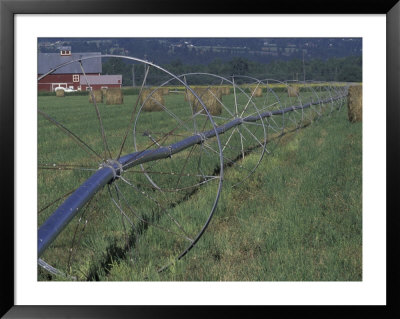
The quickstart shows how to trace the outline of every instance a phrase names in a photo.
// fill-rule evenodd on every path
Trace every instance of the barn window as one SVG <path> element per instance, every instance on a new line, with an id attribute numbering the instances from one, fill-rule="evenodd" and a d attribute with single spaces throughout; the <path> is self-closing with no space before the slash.
<path id="1" fill-rule="evenodd" d="M 71 50 L 61 50 L 60 53 L 62 55 L 69 55 L 67 56 L 71 55 Z"/>
<path id="2" fill-rule="evenodd" d="M 79 74 L 74 74 L 73 77 L 73 82 L 79 82 Z"/>

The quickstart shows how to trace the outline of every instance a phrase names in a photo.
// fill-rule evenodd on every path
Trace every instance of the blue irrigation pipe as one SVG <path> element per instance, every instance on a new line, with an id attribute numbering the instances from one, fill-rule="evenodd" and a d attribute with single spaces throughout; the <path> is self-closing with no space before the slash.
<path id="1" fill-rule="evenodd" d="M 122 167 L 125 170 L 134 166 L 155 160 L 168 158 L 172 155 L 197 144 L 201 144 L 207 139 L 212 138 L 246 122 L 255 122 L 263 118 L 267 118 L 276 115 L 282 115 L 286 113 L 301 109 L 305 109 L 317 104 L 332 102 L 344 98 L 345 94 L 336 97 L 316 102 L 312 102 L 302 105 L 288 107 L 281 110 L 277 110 L 270 112 L 263 112 L 256 116 L 250 116 L 242 118 L 237 118 L 223 125 L 218 126 L 214 129 L 191 136 L 171 145 L 153 150 L 148 150 L 131 153 L 122 157 L 117 161 L 113 161 L 104 166 L 97 171 L 89 178 L 73 193 L 67 198 L 41 226 L 38 231 L 38 257 L 42 255 L 45 250 L 76 215 L 80 210 L 102 187 L 116 179 L 121 172 Z"/>

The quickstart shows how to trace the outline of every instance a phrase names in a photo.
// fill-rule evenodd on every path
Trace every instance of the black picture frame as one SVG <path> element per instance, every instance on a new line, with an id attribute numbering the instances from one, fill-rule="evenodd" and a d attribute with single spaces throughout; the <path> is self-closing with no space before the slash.
<path id="1" fill-rule="evenodd" d="M 221 2 L 204 0 L 199 7 L 184 1 L 140 0 L 135 1 L 117 0 L 103 0 L 99 1 L 85 0 L 55 0 L 51 1 L 35 0 L 0 0 L 0 120 L 1 180 L 6 183 L 1 192 L 2 203 L 1 214 L 1 229 L 0 233 L 2 246 L 1 279 L 1 305 L 0 314 L 6 318 L 106 318 L 198 317 L 211 316 L 225 317 L 233 315 L 246 316 L 250 313 L 254 314 L 260 312 L 265 315 L 283 316 L 287 314 L 314 316 L 323 313 L 343 317 L 368 314 L 379 318 L 399 316 L 397 292 L 399 284 L 398 273 L 398 263 L 395 259 L 396 245 L 399 241 L 396 216 L 399 211 L 396 183 L 399 179 L 398 167 L 399 159 L 399 143 L 400 129 L 399 120 L 400 98 L 399 62 L 400 52 L 400 1 L 311 1 L 303 2 L 297 1 L 269 4 L 261 8 L 258 4 L 251 5 L 247 1 L 245 6 L 232 5 L 229 9 Z M 321 14 L 325 13 L 336 14 L 386 14 L 387 24 L 386 34 L 387 48 L 387 124 L 386 138 L 387 191 L 387 306 L 320 306 L 316 307 L 302 306 L 283 307 L 273 306 L 245 306 L 235 307 L 213 306 L 58 306 L 22 306 L 14 304 L 14 203 L 14 174 L 19 167 L 15 167 L 14 148 L 14 18 L 15 14 L 59 14 L 69 14 L 147 14 L 200 14 L 205 13 L 220 14 L 225 13 L 302 14 L 306 13 Z"/>

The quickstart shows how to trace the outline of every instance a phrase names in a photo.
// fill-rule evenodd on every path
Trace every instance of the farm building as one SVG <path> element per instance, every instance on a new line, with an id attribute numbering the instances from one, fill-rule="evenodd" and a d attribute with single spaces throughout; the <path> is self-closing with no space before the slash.
<path id="1" fill-rule="evenodd" d="M 53 91 L 58 87 L 69 88 L 75 90 L 87 90 L 87 83 L 79 63 L 71 63 L 54 71 L 53 73 L 46 76 L 38 82 L 38 91 Z M 48 72 L 58 65 L 81 58 L 89 56 L 99 55 L 102 53 L 98 52 L 72 53 L 71 47 L 61 47 L 59 53 L 38 53 L 38 77 Z M 102 63 L 101 58 L 92 58 L 94 59 L 82 60 L 82 65 L 90 85 L 93 83 L 94 89 L 108 87 L 121 87 L 122 83 L 122 75 L 101 75 L 102 71 Z"/>

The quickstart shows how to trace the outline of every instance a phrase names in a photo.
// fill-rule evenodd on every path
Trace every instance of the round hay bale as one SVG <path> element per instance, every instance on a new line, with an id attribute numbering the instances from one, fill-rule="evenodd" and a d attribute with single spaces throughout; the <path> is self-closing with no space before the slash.
<path id="1" fill-rule="evenodd" d="M 54 91 L 56 92 L 56 96 L 59 97 L 64 97 L 65 95 L 65 94 L 64 90 L 56 90 L 58 91 Z"/>
<path id="2" fill-rule="evenodd" d="M 195 92 L 203 102 L 207 109 L 211 115 L 220 115 L 222 112 L 222 106 L 220 102 L 222 98 L 222 91 L 217 88 L 195 88 L 194 90 Z M 194 95 L 189 92 L 187 95 L 195 113 L 203 109 L 203 107 L 199 101 Z"/>
<path id="3" fill-rule="evenodd" d="M 357 122 L 362 121 L 362 86 L 360 85 L 349 86 L 347 99 L 348 105 L 348 118 L 350 122 Z"/>
<path id="4" fill-rule="evenodd" d="M 143 89 L 142 92 L 140 99 L 140 104 L 143 105 L 142 110 L 142 111 L 149 112 L 155 112 L 162 111 L 165 109 L 161 106 L 164 105 L 163 90 L 159 90 L 159 89 L 153 92 L 153 89 Z"/>
<path id="5" fill-rule="evenodd" d="M 211 96 L 213 94 L 214 95 L 216 96 L 213 98 L 218 98 L 218 100 L 221 100 L 222 98 L 222 91 L 220 87 L 212 87 L 207 89 Z M 211 93 L 212 91 L 212 94 Z"/>
<path id="6" fill-rule="evenodd" d="M 121 89 L 119 88 L 108 88 L 106 91 L 106 104 L 109 105 L 123 104 L 123 94 Z"/>
<path id="7" fill-rule="evenodd" d="M 152 91 L 155 90 L 159 93 L 163 95 L 168 95 L 169 93 L 169 88 L 167 87 L 161 86 L 163 87 L 151 87 L 147 89 L 142 89 L 145 90 L 149 90 L 150 93 Z"/>
<path id="8" fill-rule="evenodd" d="M 219 87 L 192 87 L 193 90 L 201 99 L 204 94 L 209 95 L 210 95 L 216 99 L 222 100 L 223 90 Z M 188 102 L 194 103 L 196 99 L 197 100 L 193 94 L 187 89 L 185 91 L 185 101 L 190 101 Z"/>
<path id="9" fill-rule="evenodd" d="M 89 92 L 89 103 L 93 103 L 93 96 L 96 103 L 102 103 L 103 101 L 103 91 L 101 90 L 94 90 L 91 92 Z"/>
<path id="10" fill-rule="evenodd" d="M 188 102 L 193 103 L 195 99 L 195 96 L 187 89 L 185 89 L 185 93 L 184 97 L 185 101 L 190 101 Z M 191 88 L 194 90 L 195 92 L 195 88 Z"/>
<path id="11" fill-rule="evenodd" d="M 222 106 L 220 102 L 213 96 L 210 94 L 205 97 L 202 97 L 202 100 L 206 107 L 208 111 L 211 115 L 220 115 L 222 112 Z"/>
<path id="12" fill-rule="evenodd" d="M 185 101 L 189 101 L 192 105 L 196 99 L 196 98 L 192 93 L 191 91 L 186 88 L 184 98 L 185 96 Z M 193 91 L 198 95 L 203 93 L 204 88 L 194 87 L 192 87 Z"/>
<path id="13" fill-rule="evenodd" d="M 262 97 L 262 88 L 258 86 L 258 87 L 251 88 L 250 86 L 250 95 L 251 93 L 253 97 Z"/>
<path id="14" fill-rule="evenodd" d="M 293 86 L 288 86 L 287 88 L 288 92 L 288 96 L 291 97 L 298 97 L 300 88 L 296 85 L 291 85 Z"/>

